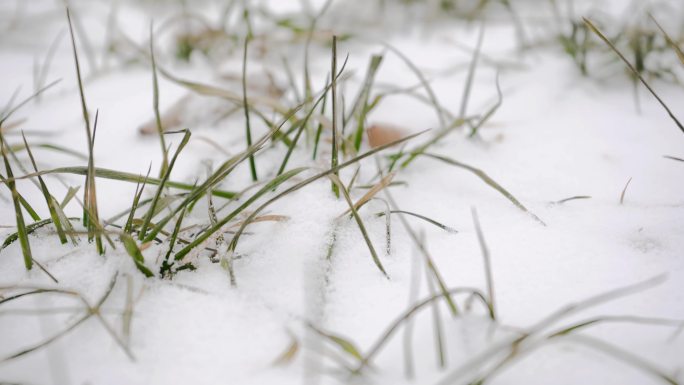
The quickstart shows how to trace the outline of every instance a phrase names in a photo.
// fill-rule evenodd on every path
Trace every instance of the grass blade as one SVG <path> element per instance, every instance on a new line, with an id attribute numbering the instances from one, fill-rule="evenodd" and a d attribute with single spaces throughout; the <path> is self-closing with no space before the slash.
<path id="1" fill-rule="evenodd" d="M 682 132 L 684 133 L 684 127 L 669 108 L 648 83 L 641 74 L 605 35 L 587 18 L 583 18 L 584 22 L 589 28 L 594 33 L 601 38 L 601 40 L 611 48 L 627 66 L 630 70 L 648 90 L 665 110 L 670 117 Z"/>
<path id="2" fill-rule="evenodd" d="M 93 133 L 91 134 L 89 114 L 87 108 L 78 56 L 73 27 L 68 6 L 66 12 L 69 28 L 75 65 L 82 112 L 87 136 L 88 148 L 88 171 L 86 174 L 86 180 L 84 192 L 84 202 L 83 221 L 88 230 L 88 240 L 91 241 L 94 237 L 96 241 L 96 246 L 99 254 L 103 254 L 104 250 L 100 234 L 95 234 L 96 223 L 99 224 L 99 220 L 97 212 L 97 206 L 94 173 L 94 161 L 93 154 L 94 140 L 97 124 L 97 113 L 93 129 Z"/>
<path id="3" fill-rule="evenodd" d="M 438 227 L 443 230 L 454 234 L 459 232 L 457 230 L 449 226 L 443 224 L 435 220 L 422 215 L 416 213 L 403 210 L 390 210 L 389 213 L 392 214 L 404 214 L 416 217 L 425 221 L 433 225 Z M 375 215 L 379 216 L 383 216 L 388 214 L 386 213 L 382 212 Z"/>
<path id="4" fill-rule="evenodd" d="M 42 177 L 39 176 L 38 178 L 42 192 L 49 210 L 50 216 L 54 224 L 61 243 L 64 244 L 68 242 L 61 223 L 60 218 L 57 213 L 57 210 L 61 210 L 61 208 L 54 197 L 50 193 Z M 22 137 L 33 168 L 36 173 L 38 170 L 34 157 L 24 134 L 22 130 Z"/>
<path id="5" fill-rule="evenodd" d="M 661 32 L 665 38 L 668 44 L 675 52 L 678 58 L 682 65 L 684 65 L 684 53 L 677 43 L 675 42 L 658 22 L 650 13 L 649 16 L 656 25 Z"/>
<path id="6" fill-rule="evenodd" d="M 141 183 L 145 182 L 152 185 L 160 185 L 163 180 L 155 178 L 143 177 L 141 175 L 119 171 L 103 168 L 93 167 L 94 177 L 136 183 Z M 87 175 L 88 171 L 88 167 L 78 166 L 66 167 L 51 169 L 29 174 L 20 177 L 12 178 L 15 180 L 25 179 L 41 175 L 52 174 L 64 174 Z M 167 187 L 175 188 L 182 190 L 191 191 L 197 186 L 168 180 L 164 182 Z M 220 190 L 212 190 L 213 195 L 219 197 L 229 199 L 235 198 L 237 194 L 235 192 Z"/>
<path id="7" fill-rule="evenodd" d="M 472 217 L 478 240 L 481 250 L 484 262 L 485 276 L 487 284 L 487 291 L 488 305 L 490 318 L 495 322 L 497 318 L 494 297 L 494 284 L 492 274 L 490 255 L 489 250 L 486 244 L 480 223 L 476 208 L 472 206 L 471 211 Z"/>
<path id="8" fill-rule="evenodd" d="M 249 19 L 249 11 L 245 6 L 243 18 L 247 27 L 247 33 L 245 37 L 242 64 L 242 87 L 244 112 L 245 116 L 246 136 L 247 148 L 252 147 L 252 139 L 250 121 L 250 114 L 247 93 L 247 65 L 248 49 L 249 43 L 252 37 L 252 31 Z M 252 180 L 255 182 L 258 180 L 254 155 L 250 154 L 249 159 L 249 163 Z"/>
<path id="9" fill-rule="evenodd" d="M 40 216 L 38 215 L 29 203 L 25 200 L 21 194 L 19 193 L 18 198 L 20 205 L 24 208 L 34 221 L 38 221 L 41 220 Z M 13 182 L 20 178 L 11 177 L 6 178 L 0 174 L 0 182 L 7 184 L 11 181 Z"/>
<path id="10" fill-rule="evenodd" d="M 308 168 L 297 168 L 289 171 L 281 175 L 277 176 L 266 184 L 258 191 L 237 208 L 206 230 L 192 242 L 176 253 L 175 258 L 180 259 L 193 249 L 219 230 L 225 225 L 248 207 L 255 201 L 268 192 L 274 189 L 289 179 L 307 169 Z M 240 236 L 243 230 L 254 218 L 250 216 L 242 225 L 233 238 L 229 246 L 229 251 L 234 251 Z"/>
<path id="11" fill-rule="evenodd" d="M 357 103 L 360 103 L 360 111 L 357 123 L 357 127 L 353 138 L 354 148 L 357 154 L 360 149 L 365 129 L 365 123 L 368 112 L 371 110 L 371 105 L 369 105 L 370 92 L 376 75 L 384 57 L 380 55 L 373 55 L 369 63 L 366 77 L 363 88 L 361 89 Z M 353 114 L 357 107 L 356 103 L 352 108 L 351 113 Z"/>
<path id="12" fill-rule="evenodd" d="M 142 183 L 142 187 L 139 182 L 135 190 L 133 202 L 126 222 L 123 228 L 123 232 L 130 235 L 132 231 L 132 227 L 135 213 L 139 205 L 140 199 L 141 197 L 147 182 L 147 179 L 151 170 L 151 163 L 145 178 Z"/>
<path id="13" fill-rule="evenodd" d="M 447 290 L 446 292 L 433 295 L 421 301 L 414 305 L 394 320 L 380 337 L 375 342 L 364 356 L 354 372 L 359 373 L 366 367 L 385 345 L 402 324 L 407 323 L 414 315 L 427 306 L 438 300 L 457 294 L 465 293 L 474 294 L 479 298 L 486 302 L 484 295 L 476 289 L 472 288 L 459 287 Z"/>
<path id="14" fill-rule="evenodd" d="M 25 266 L 27 270 L 31 270 L 33 262 L 27 231 L 21 209 L 21 205 L 19 202 L 19 194 L 16 187 L 16 183 L 12 179 L 8 179 L 6 183 L 11 192 L 13 202 L 14 206 L 18 237 L 20 241 L 21 248 Z M 9 178 L 13 177 L 12 170 L 5 151 L 5 142 L 0 131 L 0 149 L 4 161 L 7 174 Z"/>
<path id="15" fill-rule="evenodd" d="M 348 214 L 352 211 L 352 208 L 357 211 L 365 204 L 372 199 L 376 195 L 390 184 L 396 173 L 390 173 L 385 176 L 375 185 L 368 191 L 349 209 L 343 213 L 340 217 L 346 216 Z"/>
<path id="16" fill-rule="evenodd" d="M 154 274 L 144 264 L 145 260 L 143 255 L 134 238 L 129 235 L 125 233 L 120 233 L 120 239 L 123 244 L 125 249 L 134 262 L 139 271 L 143 273 L 147 277 L 152 277 Z"/>
<path id="17" fill-rule="evenodd" d="M 444 156 L 428 153 L 421 154 L 421 155 L 441 161 L 454 166 L 468 170 L 480 178 L 484 182 L 504 196 L 512 203 L 521 210 L 529 215 L 535 220 L 544 226 L 547 226 L 541 219 L 531 212 L 509 192 L 490 177 L 483 171 L 471 166 L 454 160 Z"/>
<path id="18" fill-rule="evenodd" d="M 628 188 L 632 180 L 632 177 L 630 177 L 623 189 L 620 196 L 619 204 L 622 205 L 624 204 L 624 199 Z"/>
<path id="19" fill-rule="evenodd" d="M 307 325 L 315 332 L 343 350 L 343 351 L 356 360 L 361 361 L 363 357 L 359 350 L 354 343 L 343 337 L 324 331 L 310 323 Z"/>
<path id="20" fill-rule="evenodd" d="M 318 180 L 334 173 L 353 164 L 355 164 L 363 159 L 371 156 L 378 152 L 388 148 L 402 143 L 412 139 L 426 131 L 424 131 L 375 148 L 367 152 L 341 164 L 334 168 L 329 169 L 306 179 L 288 188 L 265 202 L 254 210 L 244 222 L 244 224 L 236 233 L 233 239 L 234 242 L 244 229 L 246 225 L 255 219 L 263 210 L 276 201 Z M 205 239 L 212 234 L 208 234 L 204 239 Z M 185 253 L 189 252 L 191 250 L 187 250 Z M 198 243 L 193 246 L 197 246 Z"/>
<path id="21" fill-rule="evenodd" d="M 184 135 L 178 147 L 175 152 L 167 169 L 158 186 L 154 197 L 152 201 L 139 231 L 139 239 L 144 239 L 152 218 L 154 216 L 156 207 L 158 203 L 165 186 L 166 182 L 169 178 L 178 156 L 190 139 L 191 134 L 189 130 L 184 130 Z"/>
<path id="22" fill-rule="evenodd" d="M 331 168 L 334 168 L 338 166 L 338 159 L 339 147 L 338 140 L 339 140 L 337 128 L 338 117 L 337 106 L 337 77 L 334 75 L 337 74 L 337 36 L 334 35 L 332 41 L 331 81 L 332 87 L 331 89 L 332 95 L 331 99 L 332 103 L 332 145 Z M 338 199 L 340 195 L 339 188 L 336 183 L 332 182 L 332 191 Z M 339 176 L 337 172 L 333 173 L 337 176 Z"/>
<path id="23" fill-rule="evenodd" d="M 265 135 L 251 147 L 243 152 L 231 158 L 225 162 L 202 184 L 199 187 L 191 189 L 191 193 L 168 215 L 157 223 L 147 236 L 146 242 L 151 241 L 173 217 L 181 210 L 183 206 L 191 204 L 197 200 L 230 174 L 234 169 L 252 154 L 257 151 L 280 130 L 285 123 L 289 120 L 290 116 L 286 116 L 280 125 L 275 128 Z M 298 109 L 296 109 L 290 113 L 293 115 Z"/>
<path id="24" fill-rule="evenodd" d="M 162 165 L 159 174 L 160 178 L 165 175 L 169 166 L 168 157 L 168 153 L 163 133 L 164 129 L 162 125 L 162 121 L 159 109 L 159 92 L 157 70 L 154 52 L 153 26 L 150 23 L 150 52 L 153 80 L 153 107 L 155 115 L 155 120 L 157 131 L 159 137 L 162 153 Z"/>
<path id="25" fill-rule="evenodd" d="M 181 228 L 182 222 L 185 216 L 186 209 L 184 208 L 180 213 L 169 242 L 169 248 L 167 252 L 160 268 L 160 275 L 163 277 L 169 273 L 175 262 L 169 263 L 170 257 L 172 253 L 178 237 Z M 177 262 L 178 258 L 174 258 Z"/>
<path id="26" fill-rule="evenodd" d="M 361 233 L 366 243 L 372 258 L 375 264 L 385 277 L 389 279 L 389 277 L 381 262 L 369 237 L 364 224 L 355 207 L 347 190 L 339 178 L 339 177 L 334 174 L 327 175 L 338 187 L 345 199 Z"/>

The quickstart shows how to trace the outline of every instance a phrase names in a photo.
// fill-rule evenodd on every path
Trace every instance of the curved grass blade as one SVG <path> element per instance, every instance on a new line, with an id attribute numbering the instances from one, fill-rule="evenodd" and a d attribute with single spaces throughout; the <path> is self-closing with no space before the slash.
<path id="1" fill-rule="evenodd" d="M 41 94 L 61 81 L 61 79 L 58 79 L 43 87 L 21 102 L 16 106 L 12 108 L 7 110 L 4 114 L 0 116 L 0 130 L 3 123 L 14 113 L 33 99 Z"/>
<path id="2" fill-rule="evenodd" d="M 372 258 L 375 264 L 385 277 L 389 279 L 389 277 L 381 262 L 369 237 L 364 224 L 356 209 L 346 188 L 339 178 L 334 174 L 327 175 L 338 187 L 345 199 L 361 233 L 367 245 Z"/>
<path id="3" fill-rule="evenodd" d="M 423 153 L 421 155 L 438 160 L 457 167 L 465 169 L 476 175 L 478 177 L 489 186 L 496 190 L 505 197 L 518 208 L 530 216 L 545 227 L 546 225 L 543 221 L 523 205 L 509 192 L 490 177 L 483 171 L 479 169 L 444 156 L 428 153 Z"/>
<path id="4" fill-rule="evenodd" d="M 619 204 L 622 205 L 624 204 L 624 201 L 627 190 L 632 180 L 632 177 L 630 177 L 628 181 L 626 183 L 621 193 L 619 201 Z"/>
<path id="5" fill-rule="evenodd" d="M 421 301 L 413 306 L 398 317 L 387 327 L 385 331 L 375 342 L 364 356 L 357 367 L 353 372 L 360 373 L 365 367 L 369 365 L 372 360 L 379 352 L 389 340 L 392 335 L 397 331 L 400 326 L 408 321 L 423 308 L 442 298 L 446 298 L 452 295 L 464 293 L 473 294 L 482 300 L 486 305 L 486 298 L 478 289 L 472 288 L 459 287 L 459 288 L 448 289 L 446 292 L 433 295 Z"/>
<path id="6" fill-rule="evenodd" d="M 143 273 L 147 277 L 152 277 L 154 274 L 144 264 L 145 260 L 143 255 L 134 238 L 129 235 L 125 233 L 121 233 L 119 237 L 124 246 L 125 249 L 134 262 L 139 271 Z"/>
<path id="7" fill-rule="evenodd" d="M 551 203 L 555 205 L 561 205 L 567 202 L 577 200 L 584 200 L 593 198 L 590 196 L 579 195 L 581 196 L 574 196 L 567 198 L 562 199 L 558 201 L 552 202 Z"/>
<path id="8" fill-rule="evenodd" d="M 32 233 L 38 229 L 52 223 L 52 218 L 48 218 L 43 220 L 30 224 L 25 227 L 27 235 Z M 19 233 L 15 232 L 8 236 L 0 247 L 0 251 L 9 246 L 19 238 Z M 66 218 L 70 221 L 79 221 L 81 218 L 72 217 L 70 218 Z M 64 221 L 61 222 L 64 223 Z"/>
<path id="9" fill-rule="evenodd" d="M 359 350 L 354 343 L 350 341 L 346 338 L 330 333 L 326 332 L 310 323 L 308 325 L 310 329 L 311 329 L 319 335 L 325 338 L 332 343 L 337 346 L 341 349 L 347 354 L 356 360 L 361 361 L 363 357 Z"/>
<path id="10" fill-rule="evenodd" d="M 389 213 L 392 214 L 404 214 L 416 217 L 425 221 L 441 229 L 450 233 L 458 233 L 457 230 L 449 226 L 443 224 L 437 221 L 417 213 L 407 211 L 403 210 L 390 210 Z M 378 216 L 384 216 L 388 214 L 384 212 L 375 214 Z"/>
<path id="11" fill-rule="evenodd" d="M 427 267 L 433 275 L 439 287 L 441 293 L 444 297 L 451 312 L 454 317 L 460 314 L 456 304 L 448 293 L 447 286 L 438 269 L 434 261 L 416 233 L 411 227 L 406 219 L 400 213 L 399 217 L 402 224 L 424 258 Z M 398 206 L 389 191 L 390 190 L 385 190 L 385 194 L 392 208 L 398 209 Z"/>
<path id="12" fill-rule="evenodd" d="M 641 370 L 654 376 L 671 385 L 679 385 L 680 382 L 654 365 L 648 362 L 636 355 L 599 339 L 583 335 L 573 335 L 572 338 L 566 338 L 566 340 L 580 344 L 608 355 L 633 367 Z"/>
<path id="13" fill-rule="evenodd" d="M 87 160 L 87 156 L 77 151 L 61 146 L 49 143 L 41 143 L 35 144 L 35 143 L 31 146 L 34 148 L 41 148 L 65 154 L 70 155 L 83 160 Z M 13 152 L 19 152 L 26 149 L 25 145 L 18 144 L 18 145 L 9 146 Z"/>
<path id="14" fill-rule="evenodd" d="M 443 111 L 444 110 L 438 100 L 428 81 L 420 70 L 408 57 L 395 47 L 387 43 L 384 42 L 381 44 L 391 51 L 404 62 L 417 77 L 425 90 L 436 112 L 441 128 L 446 128 L 447 126 L 446 120 Z"/>
<path id="15" fill-rule="evenodd" d="M 374 198 L 377 194 L 385 188 L 390 185 L 396 173 L 390 173 L 384 177 L 376 184 L 372 187 L 349 209 L 343 213 L 340 217 L 346 216 L 348 214 L 352 211 L 352 208 L 357 211 L 364 205 L 369 201 Z"/>

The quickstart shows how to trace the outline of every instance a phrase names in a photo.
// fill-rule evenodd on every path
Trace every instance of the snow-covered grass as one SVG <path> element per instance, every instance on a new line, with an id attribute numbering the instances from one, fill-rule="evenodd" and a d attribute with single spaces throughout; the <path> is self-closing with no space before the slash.
<path id="1" fill-rule="evenodd" d="M 69 17 L 62 2 L 0 1 L 0 99 L 8 102 L 0 113 L 3 153 L 0 223 L 5 244 L 0 252 L 0 384 L 153 384 L 172 383 L 288 384 L 367 383 L 371 384 L 680 383 L 684 377 L 684 236 L 682 105 L 682 6 L 678 1 L 626 2 L 554 1 L 197 1 L 69 1 Z"/>

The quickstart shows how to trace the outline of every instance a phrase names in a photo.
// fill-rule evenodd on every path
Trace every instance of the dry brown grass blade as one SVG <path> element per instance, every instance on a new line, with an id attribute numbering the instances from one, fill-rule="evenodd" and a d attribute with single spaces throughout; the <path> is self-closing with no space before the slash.
<path id="1" fill-rule="evenodd" d="M 384 177 L 353 205 L 354 211 L 359 209 L 374 197 L 391 183 L 395 175 L 394 171 L 393 173 L 390 173 Z M 351 213 L 351 207 L 338 217 L 339 218 L 343 217 Z"/>
<path id="2" fill-rule="evenodd" d="M 630 70 L 648 90 L 665 110 L 670 117 L 682 132 L 684 133 L 684 125 L 678 120 L 670 109 L 643 77 L 641 74 L 621 52 L 617 48 L 589 19 L 583 18 L 584 22 L 589 28 L 593 32 L 603 40 L 620 58 L 627 66 Z"/>
<path id="3" fill-rule="evenodd" d="M 265 215 L 259 216 L 249 221 L 249 225 L 250 224 L 261 222 L 283 222 L 289 220 L 290 218 L 289 216 L 281 215 L 269 214 L 271 215 Z M 234 228 L 241 227 L 246 221 L 239 221 L 228 228 Z"/>

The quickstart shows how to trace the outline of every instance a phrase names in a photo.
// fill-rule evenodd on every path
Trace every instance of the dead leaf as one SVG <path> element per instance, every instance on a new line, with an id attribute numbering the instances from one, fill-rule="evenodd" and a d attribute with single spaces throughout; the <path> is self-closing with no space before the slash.
<path id="1" fill-rule="evenodd" d="M 393 126 L 385 124 L 373 124 L 366 130 L 370 147 L 373 148 L 379 147 L 398 140 L 406 136 L 406 134 L 400 128 Z"/>

